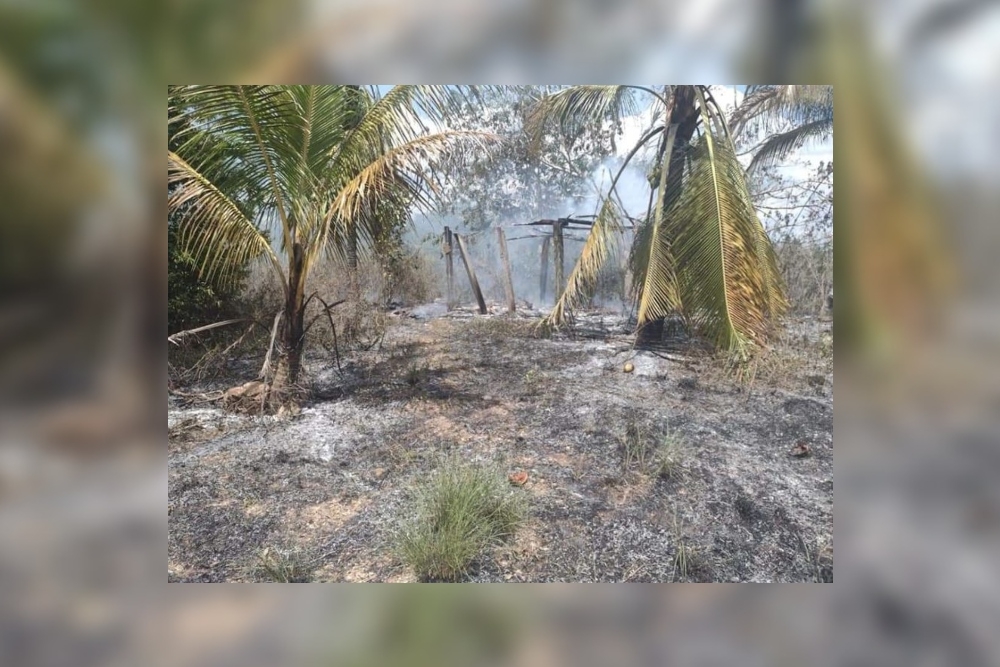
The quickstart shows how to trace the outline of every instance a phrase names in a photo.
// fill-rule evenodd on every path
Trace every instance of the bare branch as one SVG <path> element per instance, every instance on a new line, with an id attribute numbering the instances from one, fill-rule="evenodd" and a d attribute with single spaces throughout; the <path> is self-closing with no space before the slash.
<path id="1" fill-rule="evenodd" d="M 244 318 L 237 319 L 231 319 L 196 328 L 175 333 L 167 338 L 168 342 L 178 346 L 180 339 L 188 335 L 236 323 L 244 322 L 248 321 Z"/>

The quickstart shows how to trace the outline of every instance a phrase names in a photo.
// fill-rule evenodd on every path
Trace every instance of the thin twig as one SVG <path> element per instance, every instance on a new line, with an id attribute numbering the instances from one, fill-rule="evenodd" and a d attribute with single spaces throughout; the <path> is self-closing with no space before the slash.
<path id="1" fill-rule="evenodd" d="M 343 372 L 342 372 L 335 324 L 332 318 L 331 309 L 337 305 L 344 302 L 344 300 L 328 305 L 321 297 L 317 296 L 318 300 L 323 304 L 324 308 L 323 312 L 327 315 L 333 336 L 334 350 L 338 372 L 343 378 Z"/>
<path id="2" fill-rule="evenodd" d="M 318 293 L 314 293 L 310 298 L 315 297 L 324 305 L 324 310 L 313 318 L 306 326 L 303 332 L 304 337 L 316 320 L 320 318 L 325 313 L 329 316 L 329 312 L 332 308 L 347 302 L 347 299 L 343 299 L 328 305 L 326 303 L 322 298 L 318 296 Z"/>

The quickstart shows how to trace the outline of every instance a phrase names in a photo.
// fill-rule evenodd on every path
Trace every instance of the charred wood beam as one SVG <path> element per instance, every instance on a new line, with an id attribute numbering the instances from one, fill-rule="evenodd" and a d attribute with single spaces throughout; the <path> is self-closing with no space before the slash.
<path id="1" fill-rule="evenodd" d="M 463 238 L 458 233 L 452 234 L 456 241 L 474 293 L 478 303 L 479 309 L 481 314 L 487 314 L 487 308 L 475 273 L 467 253 Z"/>

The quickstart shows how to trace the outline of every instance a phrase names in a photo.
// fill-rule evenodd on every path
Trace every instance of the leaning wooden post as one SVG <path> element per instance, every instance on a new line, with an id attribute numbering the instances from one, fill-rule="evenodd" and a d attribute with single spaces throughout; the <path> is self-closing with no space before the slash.
<path id="1" fill-rule="evenodd" d="M 446 306 L 449 311 L 453 308 L 453 297 L 454 293 L 453 286 L 453 249 L 452 232 L 449 226 L 444 226 L 444 251 L 446 262 Z"/>
<path id="2" fill-rule="evenodd" d="M 513 288 L 511 268 L 506 241 L 505 233 L 502 227 L 497 227 L 496 229 L 501 257 L 505 270 L 504 276 L 505 278 L 505 286 L 508 309 L 509 312 L 515 312 L 516 307 L 514 290 Z"/>
<path id="3" fill-rule="evenodd" d="M 465 246 L 463 238 L 457 233 L 453 235 L 457 242 L 461 256 L 469 278 L 472 288 L 477 300 L 481 314 L 487 314 L 487 308 L 476 276 L 474 270 L 468 257 L 468 253 Z"/>
<path id="4" fill-rule="evenodd" d="M 550 237 L 546 236 L 542 242 L 540 264 L 540 280 L 539 305 L 544 304 L 545 300 L 548 269 L 548 260 Z"/>
<path id="5" fill-rule="evenodd" d="M 557 302 L 560 297 L 561 298 L 564 287 L 564 260 L 563 233 L 561 221 L 555 221 L 552 226 L 553 234 L 555 274 L 554 289 L 554 298 Z"/>

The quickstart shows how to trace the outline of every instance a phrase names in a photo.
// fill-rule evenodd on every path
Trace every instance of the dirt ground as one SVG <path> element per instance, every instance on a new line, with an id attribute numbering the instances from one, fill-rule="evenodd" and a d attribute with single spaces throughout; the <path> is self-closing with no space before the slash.
<path id="1" fill-rule="evenodd" d="M 169 396 L 168 580 L 204 582 L 263 580 L 260 553 L 290 553 L 312 581 L 392 582 L 416 580 L 393 550 L 401 522 L 409 518 L 414 488 L 451 455 L 527 473 L 528 519 L 512 540 L 479 558 L 467 579 L 479 582 L 618 581 L 832 582 L 833 476 L 832 332 L 829 320 L 802 318 L 790 321 L 782 339 L 749 384 L 740 385 L 701 347 L 683 339 L 655 350 L 635 350 L 621 315 L 594 312 L 580 317 L 574 335 L 533 336 L 534 313 L 476 315 L 470 310 L 434 306 L 394 314 L 381 346 L 344 357 L 341 373 L 328 355 L 307 359 L 307 378 L 315 393 L 297 415 L 239 415 L 182 395 Z M 622 441 L 630 425 L 655 438 L 671 432 L 683 443 L 681 463 L 670 478 L 623 467 Z M 223 387 L 251 379 L 260 363 L 245 359 Z M 219 387 L 185 387 L 187 394 Z"/>

